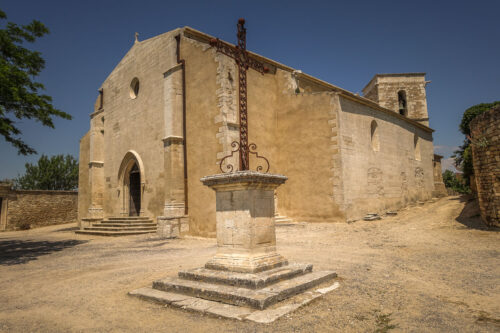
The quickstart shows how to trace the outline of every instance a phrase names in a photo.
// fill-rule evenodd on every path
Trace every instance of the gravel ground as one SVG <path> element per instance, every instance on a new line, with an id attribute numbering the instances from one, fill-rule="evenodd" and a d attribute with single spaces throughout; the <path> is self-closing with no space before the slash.
<path id="1" fill-rule="evenodd" d="M 499 231 L 482 228 L 475 203 L 456 197 L 448 197 L 435 202 L 400 211 L 398 215 L 371 222 L 361 221 L 349 224 L 305 224 L 282 225 L 277 228 L 278 251 L 291 261 L 313 263 L 316 269 L 335 269 L 339 276 L 340 288 L 289 315 L 267 325 L 221 319 L 162 306 L 128 296 L 127 292 L 143 286 L 150 286 L 153 280 L 176 274 L 178 270 L 202 266 L 216 251 L 215 239 L 189 238 L 177 240 L 161 240 L 152 235 L 107 238 L 74 234 L 75 224 L 54 226 L 32 230 L 0 233 L 0 332 L 303 332 L 500 332 L 500 288 Z"/>

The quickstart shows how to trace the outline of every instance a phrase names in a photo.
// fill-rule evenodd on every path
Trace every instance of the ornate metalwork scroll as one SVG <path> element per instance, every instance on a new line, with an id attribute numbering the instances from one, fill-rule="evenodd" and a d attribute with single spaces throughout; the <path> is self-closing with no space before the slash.
<path id="1" fill-rule="evenodd" d="M 234 166 L 230 163 L 226 163 L 224 168 L 223 166 L 225 161 L 229 158 L 233 157 L 235 152 L 241 152 L 240 145 L 236 140 L 231 143 L 231 147 L 235 149 L 232 150 L 230 155 L 223 157 L 219 165 L 220 169 L 223 173 L 229 173 L 234 171 Z M 269 170 L 270 164 L 267 158 L 260 156 L 256 150 L 257 148 L 256 144 L 252 143 L 248 145 L 248 153 L 255 155 L 256 158 L 265 161 L 265 165 L 258 164 L 256 171 L 267 173 Z M 264 171 L 264 167 L 266 168 Z"/>
<path id="2" fill-rule="evenodd" d="M 237 25 L 237 34 L 238 42 L 236 48 L 221 41 L 217 38 L 210 41 L 210 45 L 214 47 L 220 52 L 234 59 L 238 67 L 239 75 L 239 99 L 238 103 L 239 107 L 240 137 L 240 142 L 232 142 L 231 146 L 236 150 L 232 150 L 230 155 L 224 157 L 220 163 L 220 168 L 222 172 L 234 172 L 234 166 L 228 163 L 224 169 L 223 164 L 226 159 L 233 156 L 235 152 L 239 152 L 239 170 L 249 170 L 250 166 L 249 160 L 250 154 L 254 154 L 257 158 L 264 159 L 267 164 L 266 173 L 269 169 L 269 163 L 267 159 L 261 156 L 255 151 L 257 147 L 255 144 L 248 144 L 248 123 L 247 100 L 247 70 L 249 67 L 263 74 L 267 73 L 270 70 L 263 64 L 254 59 L 250 58 L 246 50 L 246 36 L 245 19 L 239 18 Z M 258 166 L 256 171 L 262 171 L 264 166 Z"/>

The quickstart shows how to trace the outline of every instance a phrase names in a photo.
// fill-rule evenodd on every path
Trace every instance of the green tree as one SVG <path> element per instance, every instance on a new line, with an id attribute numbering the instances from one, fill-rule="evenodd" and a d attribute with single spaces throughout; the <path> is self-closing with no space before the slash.
<path id="1" fill-rule="evenodd" d="M 48 28 L 39 21 L 33 20 L 30 24 L 20 26 L 10 21 L 0 27 L 0 134 L 17 149 L 19 154 L 26 155 L 36 153 L 34 149 L 27 144 L 19 137 L 23 133 L 15 124 L 15 119 L 33 119 L 50 128 L 54 128 L 53 119 L 54 115 L 65 119 L 71 119 L 70 115 L 53 107 L 51 97 L 40 93 L 44 88 L 43 84 L 32 80 L 44 69 L 45 62 L 40 53 L 36 51 L 32 51 L 22 46 L 23 42 L 33 43 L 38 38 L 49 33 Z M 0 10 L 0 23 L 4 23 L 7 17 L 5 13 Z"/>
<path id="2" fill-rule="evenodd" d="M 26 171 L 24 175 L 15 179 L 15 187 L 19 189 L 40 190 L 75 190 L 78 186 L 78 162 L 73 156 L 60 154 L 50 157 L 50 158 L 45 155 L 41 156 L 36 165 L 29 163 L 25 164 Z"/>
<path id="3" fill-rule="evenodd" d="M 449 170 L 445 170 L 443 174 L 443 181 L 446 187 L 454 190 L 460 193 L 467 194 L 465 193 L 470 193 L 470 190 L 468 186 L 462 181 L 458 179 L 455 173 Z"/>
<path id="4" fill-rule="evenodd" d="M 456 150 L 452 156 L 455 160 L 456 167 L 463 171 L 463 174 L 466 185 L 469 185 L 469 180 L 471 175 L 473 175 L 472 153 L 470 145 L 470 123 L 475 117 L 484 112 L 489 110 L 498 105 L 500 105 L 500 101 L 496 101 L 491 103 L 483 103 L 475 105 L 465 110 L 459 128 L 461 132 L 465 137 L 463 144 Z"/>

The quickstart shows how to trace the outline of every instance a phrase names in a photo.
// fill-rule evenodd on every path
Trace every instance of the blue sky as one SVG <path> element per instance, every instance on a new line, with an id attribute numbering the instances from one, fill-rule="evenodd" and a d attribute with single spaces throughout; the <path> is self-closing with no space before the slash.
<path id="1" fill-rule="evenodd" d="M 37 80 L 46 85 L 46 93 L 52 96 L 56 107 L 73 115 L 73 121 L 55 120 L 56 129 L 52 130 L 32 121 L 24 120 L 19 124 L 25 141 L 41 153 L 49 155 L 68 153 L 78 157 L 79 140 L 89 128 L 89 117 L 100 85 L 133 44 L 135 31 L 139 32 L 140 41 L 186 25 L 231 42 L 235 42 L 235 23 L 240 16 L 246 18 L 248 31 L 247 44 L 248 49 L 353 92 L 359 92 L 375 73 L 427 72 L 426 79 L 433 82 L 427 86 L 427 92 L 430 126 L 435 129 L 434 142 L 437 152 L 448 157 L 464 139 L 457 129 L 463 111 L 471 105 L 500 99 L 500 27 L 498 20 L 500 1 L 308 1 L 218 1 L 156 1 L 138 0 L 36 1 L 19 0 L 0 3 L 0 8 L 7 13 L 8 20 L 24 25 L 34 19 L 41 20 L 52 32 L 29 47 L 42 52 L 47 66 Z M 0 179 L 14 177 L 24 172 L 24 163 L 37 161 L 40 155 L 18 156 L 16 150 L 0 138 Z"/>

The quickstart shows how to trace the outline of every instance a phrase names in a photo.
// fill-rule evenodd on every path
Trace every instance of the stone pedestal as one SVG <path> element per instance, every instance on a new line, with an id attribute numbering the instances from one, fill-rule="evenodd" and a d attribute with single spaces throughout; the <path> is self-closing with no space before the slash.
<path id="1" fill-rule="evenodd" d="M 287 260 L 276 252 L 276 240 L 274 220 L 274 190 L 286 181 L 287 177 L 280 175 L 265 174 L 256 172 L 246 171 L 226 174 L 221 174 L 205 177 L 200 180 L 207 186 L 216 191 L 216 215 L 217 253 L 205 266 L 206 268 L 239 272 L 255 273 L 288 264 Z"/>
<path id="2" fill-rule="evenodd" d="M 274 190 L 288 179 L 284 176 L 248 171 L 209 176 L 200 179 L 204 184 L 216 191 L 216 205 L 217 251 L 214 257 L 207 262 L 204 267 L 179 272 L 177 277 L 168 277 L 154 281 L 152 288 L 142 288 L 130 292 L 131 295 L 168 304 L 173 306 L 229 318 L 249 320 L 264 323 L 269 323 L 322 295 L 337 288 L 339 283 L 315 290 L 310 290 L 337 277 L 334 271 L 312 271 L 312 264 L 289 263 L 286 259 L 276 252 Z M 288 300 L 285 304 L 280 302 Z"/>

